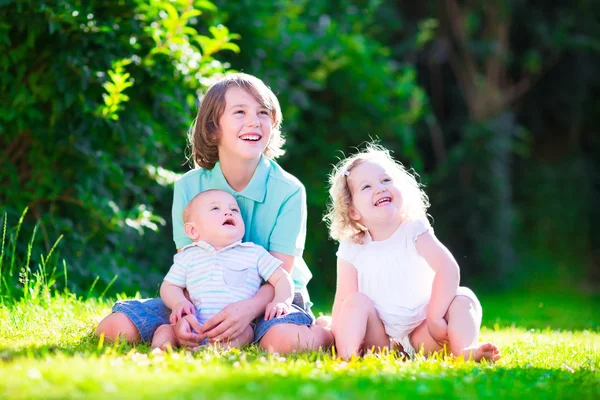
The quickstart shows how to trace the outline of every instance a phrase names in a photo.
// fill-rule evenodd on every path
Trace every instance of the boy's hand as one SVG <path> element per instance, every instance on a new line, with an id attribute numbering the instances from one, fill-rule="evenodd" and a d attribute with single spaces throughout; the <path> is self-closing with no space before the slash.
<path id="1" fill-rule="evenodd" d="M 185 300 L 179 302 L 175 304 L 170 315 L 170 324 L 175 325 L 184 315 L 195 315 L 195 309 L 193 304 L 189 300 Z"/>
<path id="2" fill-rule="evenodd" d="M 449 343 L 448 334 L 448 326 L 446 320 L 442 317 L 443 318 L 429 319 L 427 321 L 427 325 L 429 333 L 436 342 L 442 346 Z"/>
<path id="3" fill-rule="evenodd" d="M 285 303 L 279 303 L 271 302 L 266 306 L 265 311 L 265 315 L 264 319 L 267 320 L 278 317 L 282 315 L 288 314 L 290 306 L 289 306 Z"/>

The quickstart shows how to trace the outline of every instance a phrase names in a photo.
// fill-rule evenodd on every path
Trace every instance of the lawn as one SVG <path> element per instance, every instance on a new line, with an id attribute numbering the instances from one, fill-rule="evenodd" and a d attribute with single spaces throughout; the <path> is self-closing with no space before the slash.
<path id="1" fill-rule="evenodd" d="M 16 302 L 6 300 L 0 306 L 0 398 L 185 398 L 228 399 L 246 398 L 277 399 L 283 398 L 374 399 L 420 397 L 443 398 L 600 398 L 600 335 L 598 298 L 571 293 L 545 294 L 524 292 L 510 295 L 481 296 L 485 314 L 482 340 L 492 341 L 500 346 L 504 357 L 494 365 L 455 361 L 443 358 L 403 360 L 396 354 L 373 354 L 346 362 L 335 359 L 330 352 L 301 353 L 285 357 L 264 353 L 255 348 L 222 352 L 206 350 L 193 354 L 182 350 L 171 353 L 154 354 L 147 346 L 109 345 L 101 343 L 92 334 L 95 324 L 110 311 L 110 301 L 78 298 L 71 294 L 39 295 Z"/>

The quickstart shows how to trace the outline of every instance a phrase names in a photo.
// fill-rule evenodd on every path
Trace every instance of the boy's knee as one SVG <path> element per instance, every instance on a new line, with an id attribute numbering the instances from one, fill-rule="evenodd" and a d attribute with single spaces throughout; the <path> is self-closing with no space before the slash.
<path id="1" fill-rule="evenodd" d="M 139 341 L 141 337 L 137 328 L 129 318 L 124 313 L 112 313 L 101 321 L 96 328 L 96 333 L 99 337 L 103 333 L 106 341 L 116 341 L 119 336 L 120 336 L 129 342 L 134 342 Z"/>

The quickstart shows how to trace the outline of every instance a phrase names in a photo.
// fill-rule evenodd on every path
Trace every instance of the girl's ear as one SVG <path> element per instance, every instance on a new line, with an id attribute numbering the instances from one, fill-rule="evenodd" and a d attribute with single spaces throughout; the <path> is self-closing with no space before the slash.
<path id="1" fill-rule="evenodd" d="M 350 206 L 350 215 L 351 219 L 356 220 L 354 221 L 359 221 L 361 218 L 360 213 L 353 207 L 355 206 Z"/>
<path id="2" fill-rule="evenodd" d="M 200 235 L 197 228 L 195 226 L 192 222 L 189 222 L 184 224 L 184 230 L 186 235 L 194 242 L 199 240 L 200 239 Z"/>

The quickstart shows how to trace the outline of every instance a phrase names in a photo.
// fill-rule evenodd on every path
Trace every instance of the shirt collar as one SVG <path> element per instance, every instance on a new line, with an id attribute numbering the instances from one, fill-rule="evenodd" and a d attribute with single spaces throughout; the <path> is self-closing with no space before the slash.
<path id="1" fill-rule="evenodd" d="M 262 154 L 258 164 L 258 165 L 249 183 L 239 194 L 256 202 L 262 203 L 265 199 L 267 182 L 271 166 L 269 160 Z M 219 160 L 215 165 L 211 172 L 211 179 L 209 189 L 216 189 L 225 190 L 231 193 L 235 193 L 225 178 L 221 169 Z"/>
<path id="2" fill-rule="evenodd" d="M 207 242 L 205 241 L 197 241 L 183 247 L 181 250 L 182 251 L 189 248 L 196 247 L 211 251 L 216 251 L 214 247 Z M 244 245 L 241 240 L 239 240 L 219 250 L 218 251 L 223 251 L 237 246 Z"/>

